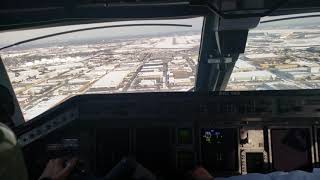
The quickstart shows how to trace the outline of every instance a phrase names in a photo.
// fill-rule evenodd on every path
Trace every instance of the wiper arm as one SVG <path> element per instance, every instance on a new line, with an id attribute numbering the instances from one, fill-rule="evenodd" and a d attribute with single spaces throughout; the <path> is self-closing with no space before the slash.
<path id="1" fill-rule="evenodd" d="M 6 49 L 15 46 L 38 40 L 56 36 L 73 33 L 78 32 L 93 30 L 99 29 L 103 29 L 120 27 L 124 27 L 143 26 L 165 26 L 184 27 L 192 27 L 192 25 L 180 24 L 165 24 L 149 23 L 147 24 L 129 24 L 113 25 L 99 26 L 87 28 L 78 29 L 66 31 L 41 36 L 25 40 L 14 43 L 0 48 L 0 51 L 4 49 Z"/>
<path id="2" fill-rule="evenodd" d="M 298 19 L 307 18 L 316 17 L 320 17 L 320 14 L 312 14 L 310 15 L 306 15 L 298 16 L 288 17 L 280 18 L 272 19 L 268 20 L 260 21 L 261 24 L 266 23 L 281 21 L 287 20 Z"/>

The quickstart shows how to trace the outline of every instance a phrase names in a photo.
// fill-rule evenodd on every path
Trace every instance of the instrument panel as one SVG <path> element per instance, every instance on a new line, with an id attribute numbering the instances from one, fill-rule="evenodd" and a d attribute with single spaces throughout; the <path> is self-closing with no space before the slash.
<path id="1" fill-rule="evenodd" d="M 36 177 L 48 159 L 57 156 L 79 156 L 83 162 L 82 170 L 98 176 L 103 176 L 109 171 L 124 157 L 133 157 L 141 164 L 159 177 L 177 177 L 191 170 L 197 165 L 201 165 L 217 176 L 226 176 L 258 172 L 261 173 L 273 171 L 288 171 L 298 169 L 310 171 L 313 167 L 317 167 L 319 163 L 319 112 L 320 99 L 318 90 L 303 90 L 305 91 L 269 92 L 229 92 L 204 94 L 194 93 L 153 93 L 131 94 L 93 95 L 77 96 L 43 114 L 21 127 L 17 128 L 18 140 L 23 148 L 31 177 Z"/>

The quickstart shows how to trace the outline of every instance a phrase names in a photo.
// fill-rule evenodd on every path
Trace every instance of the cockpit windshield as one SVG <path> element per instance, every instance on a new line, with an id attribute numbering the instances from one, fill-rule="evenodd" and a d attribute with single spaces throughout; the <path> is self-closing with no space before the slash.
<path id="1" fill-rule="evenodd" d="M 249 31 L 245 54 L 241 55 L 236 63 L 228 83 L 226 90 L 231 91 L 254 90 L 277 90 L 300 89 L 320 89 L 320 20 L 319 13 L 311 13 L 313 14 L 294 15 L 288 16 L 268 17 L 262 18 L 258 27 Z"/>
<path id="2" fill-rule="evenodd" d="M 108 93 L 141 92 L 186 91 L 194 87 L 197 67 L 203 18 L 165 20 L 152 20 L 93 24 L 56 27 L 1 33 L 1 38 L 0 46 L 2 47 L 24 40 L 50 34 L 100 26 L 125 26 L 98 29 L 87 31 L 70 33 L 41 39 L 16 46 L 0 51 L 1 56 L 12 84 L 25 119 L 29 120 L 58 104 L 75 95 L 96 93 L 103 94 Z M 178 24 L 183 26 L 174 26 Z"/>
<path id="3" fill-rule="evenodd" d="M 114 22 L 55 27 L 0 33 L 0 46 L 3 47 L 21 41 L 40 36 L 68 31 L 72 33 L 49 37 L 15 46 L 0 51 L 0 53 L 26 120 L 31 119 L 52 107 L 75 95 L 96 93 L 151 92 L 188 91 L 194 87 L 196 79 L 203 21 L 203 17 L 184 19 L 131 21 L 127 22 Z M 258 27 L 249 31 L 245 54 L 240 55 L 235 65 L 226 88 L 227 91 L 258 90 L 316 89 L 320 88 L 320 13 L 314 13 L 291 16 L 263 17 Z M 71 32 L 77 29 L 97 27 L 98 26 L 120 26 L 78 32 Z"/>

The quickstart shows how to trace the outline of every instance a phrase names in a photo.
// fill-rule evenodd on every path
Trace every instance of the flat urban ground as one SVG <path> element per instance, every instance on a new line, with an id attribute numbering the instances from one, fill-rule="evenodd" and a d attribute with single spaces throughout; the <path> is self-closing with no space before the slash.
<path id="1" fill-rule="evenodd" d="M 55 45 L 7 50 L 2 55 L 5 65 L 26 120 L 31 119 L 50 108 L 75 95 L 96 93 L 151 92 L 182 91 L 187 91 L 194 87 L 196 76 L 201 35 L 197 33 L 188 33 L 186 34 L 177 34 L 148 37 L 141 37 L 111 41 L 83 43 L 64 45 Z M 226 90 L 238 91 L 249 90 L 311 89 L 320 88 L 320 30 L 299 29 L 295 30 L 258 30 L 250 31 L 245 54 L 241 55 L 235 65 Z"/>

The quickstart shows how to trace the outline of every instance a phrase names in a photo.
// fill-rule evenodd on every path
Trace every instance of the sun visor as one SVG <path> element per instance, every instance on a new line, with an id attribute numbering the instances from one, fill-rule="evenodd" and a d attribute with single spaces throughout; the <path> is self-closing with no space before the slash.
<path id="1" fill-rule="evenodd" d="M 250 17 L 252 18 L 248 18 L 230 19 L 225 19 L 221 18 L 219 24 L 218 29 L 219 27 L 219 31 L 230 30 L 247 30 L 255 28 L 259 24 L 260 20 L 260 17 Z"/>

